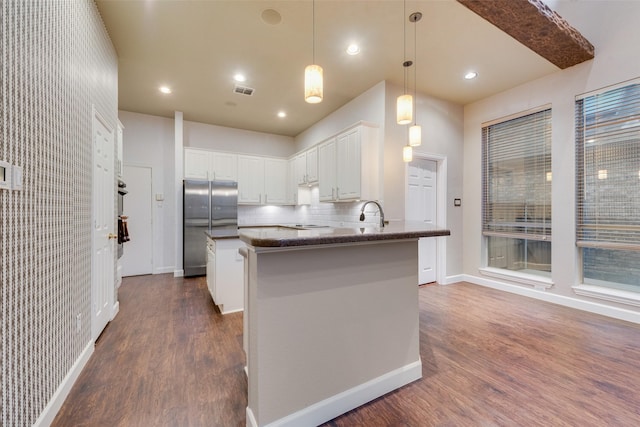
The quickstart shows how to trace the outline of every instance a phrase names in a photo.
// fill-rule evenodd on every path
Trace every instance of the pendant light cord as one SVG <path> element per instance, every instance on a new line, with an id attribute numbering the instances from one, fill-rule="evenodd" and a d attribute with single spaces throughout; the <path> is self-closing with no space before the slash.
<path id="1" fill-rule="evenodd" d="M 414 65 L 413 63 L 414 71 L 414 100 L 413 98 L 414 105 L 414 109 L 413 113 L 414 119 L 414 127 L 417 123 L 417 19 L 412 23 L 414 23 Z"/>
<path id="2" fill-rule="evenodd" d="M 312 0 L 312 62 L 315 66 L 315 0 Z"/>
<path id="3" fill-rule="evenodd" d="M 404 82 L 404 94 L 408 93 L 407 92 L 407 76 L 408 72 L 406 64 L 406 0 L 403 0 L 403 60 Z"/>

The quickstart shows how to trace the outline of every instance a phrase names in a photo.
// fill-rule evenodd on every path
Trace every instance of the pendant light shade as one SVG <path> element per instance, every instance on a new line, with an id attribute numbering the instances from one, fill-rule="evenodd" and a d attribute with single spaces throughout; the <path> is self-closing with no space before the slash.
<path id="1" fill-rule="evenodd" d="M 323 97 L 323 70 L 321 66 L 317 65 L 308 65 L 305 69 L 305 101 L 309 103 L 318 103 L 322 101 Z"/>
<path id="2" fill-rule="evenodd" d="M 408 94 L 404 94 L 397 98 L 397 123 L 403 125 L 411 123 L 413 120 L 413 100 L 412 96 Z"/>
<path id="3" fill-rule="evenodd" d="M 305 102 L 314 104 L 322 102 L 323 96 L 323 68 L 315 63 L 315 0 L 312 3 L 312 57 L 313 65 L 308 65 L 305 69 L 305 85 L 304 92 Z"/>
<path id="4" fill-rule="evenodd" d="M 413 151 L 411 146 L 410 145 L 406 145 L 403 149 L 403 161 L 407 163 L 412 161 L 413 159 Z"/>
<path id="5" fill-rule="evenodd" d="M 409 145 L 413 147 L 420 146 L 421 144 L 421 126 L 415 124 L 409 128 Z"/>

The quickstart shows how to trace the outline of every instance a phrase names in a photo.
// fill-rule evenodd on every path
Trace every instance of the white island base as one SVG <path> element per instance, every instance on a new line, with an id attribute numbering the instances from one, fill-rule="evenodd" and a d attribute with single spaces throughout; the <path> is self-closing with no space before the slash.
<path id="1" fill-rule="evenodd" d="M 409 239 L 287 247 L 256 247 L 248 244 L 247 271 L 247 300 L 245 330 L 248 371 L 248 389 L 247 426 L 316 426 L 421 377 L 422 369 L 419 351 L 418 273 L 418 239 Z"/>

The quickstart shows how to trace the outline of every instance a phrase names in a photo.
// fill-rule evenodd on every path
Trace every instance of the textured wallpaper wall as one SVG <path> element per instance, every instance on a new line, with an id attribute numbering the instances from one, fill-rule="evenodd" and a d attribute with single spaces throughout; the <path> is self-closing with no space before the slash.
<path id="1" fill-rule="evenodd" d="M 91 297 L 92 105 L 115 129 L 117 121 L 117 58 L 93 0 L 1 0 L 0 5 L 0 54 L 1 58 L 0 91 L 0 159 L 24 168 L 24 188 L 21 192 L 0 190 L 1 340 L 1 426 L 28 426 L 36 422 L 80 354 L 91 341 L 90 312 Z M 76 313 L 81 313 L 83 319 L 81 331 L 76 333 Z"/>

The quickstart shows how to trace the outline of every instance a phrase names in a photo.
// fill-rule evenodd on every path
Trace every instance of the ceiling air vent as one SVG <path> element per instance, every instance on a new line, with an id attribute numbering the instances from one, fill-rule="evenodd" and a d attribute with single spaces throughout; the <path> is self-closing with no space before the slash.
<path id="1" fill-rule="evenodd" d="M 253 88 L 245 87 L 246 86 L 235 85 L 234 88 L 234 93 L 251 96 L 253 94 L 254 90 Z"/>

